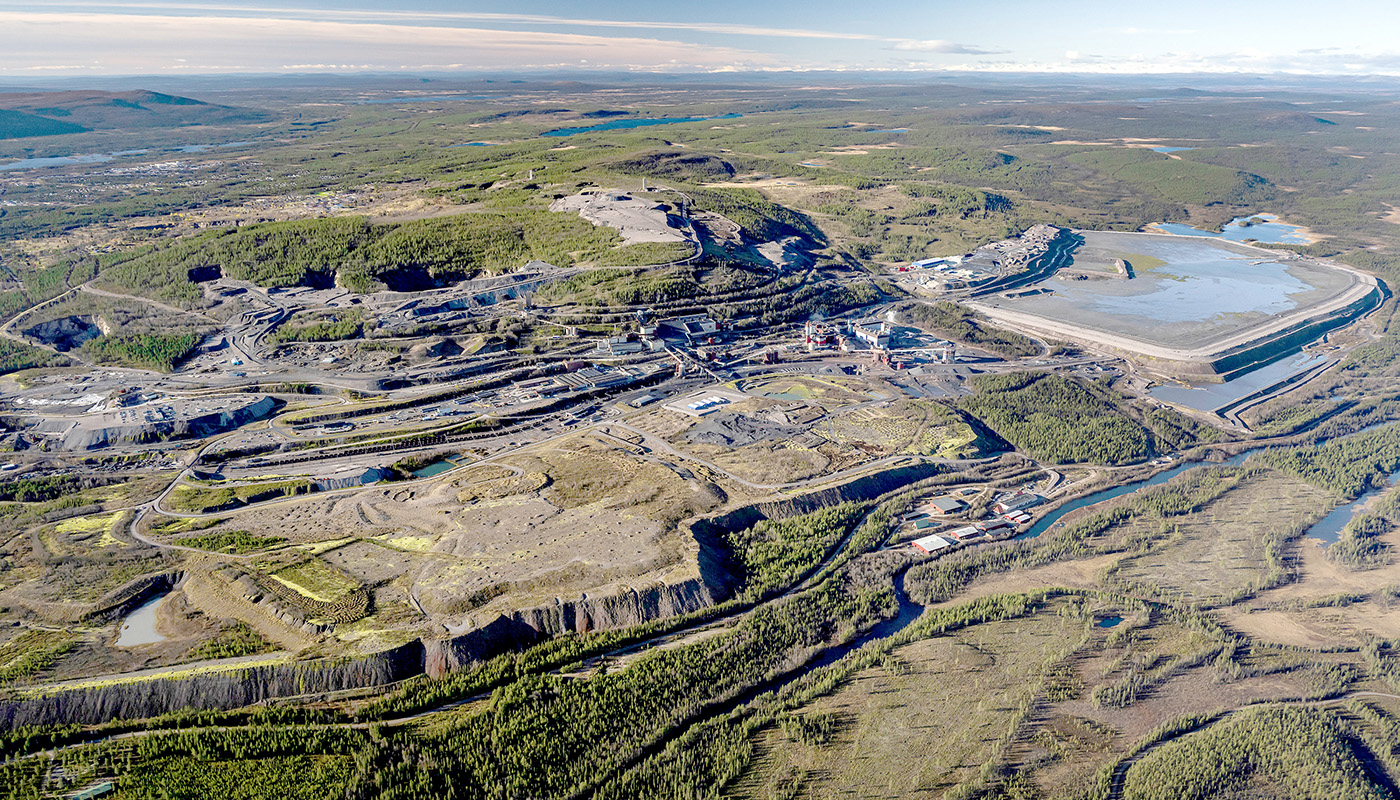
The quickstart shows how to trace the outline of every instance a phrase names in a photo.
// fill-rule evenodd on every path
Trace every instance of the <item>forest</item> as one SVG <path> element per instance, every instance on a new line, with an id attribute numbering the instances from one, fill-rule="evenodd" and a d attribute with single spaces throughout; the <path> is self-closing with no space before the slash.
<path id="1" fill-rule="evenodd" d="M 982 421 L 1002 438 L 1036 458 L 1057 464 L 1083 462 L 1115 465 L 1143 461 L 1152 453 L 1148 432 L 1137 422 L 1121 413 L 1115 406 L 1078 382 L 1051 373 L 1025 372 L 1001 375 L 980 375 L 972 381 L 978 392 L 959 401 L 960 407 Z"/>

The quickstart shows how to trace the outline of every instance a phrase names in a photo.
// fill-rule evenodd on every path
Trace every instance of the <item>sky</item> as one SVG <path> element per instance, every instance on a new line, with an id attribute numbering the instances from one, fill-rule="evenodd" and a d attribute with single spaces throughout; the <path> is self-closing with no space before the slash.
<path id="1" fill-rule="evenodd" d="M 1148 4 L 1122 0 L 976 1 L 916 0 L 703 0 L 687 3 L 628 0 L 518 0 L 510 1 L 390 0 L 252 0 L 64 2 L 0 0 L 0 75 L 23 76 L 243 73 L 492 71 L 581 69 L 686 72 L 849 70 L 1110 73 L 1210 73 L 1356 75 L 1400 75 L 1400 4 L 1390 0 L 1347 0 L 1326 4 L 1294 0 L 1228 4 L 1198 0 Z"/>

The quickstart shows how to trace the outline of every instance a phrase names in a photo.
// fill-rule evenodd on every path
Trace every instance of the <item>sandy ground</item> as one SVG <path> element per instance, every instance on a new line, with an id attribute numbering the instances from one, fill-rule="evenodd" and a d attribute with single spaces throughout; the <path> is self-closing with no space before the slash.
<path id="1" fill-rule="evenodd" d="M 671 243 L 683 243 L 689 240 L 680 230 L 670 227 L 666 212 L 657 210 L 658 200 L 641 198 L 612 189 L 607 189 L 560 198 L 550 205 L 550 210 L 556 212 L 575 212 L 591 223 L 613 228 L 619 231 L 625 244 L 652 242 Z"/>
<path id="2" fill-rule="evenodd" d="M 1381 218 L 1385 221 L 1394 224 L 1400 225 L 1400 206 L 1396 206 L 1388 204 L 1384 204 L 1390 210 Z"/>
<path id="3" fill-rule="evenodd" d="M 1219 612 L 1223 622 L 1247 635 L 1282 644 L 1312 647 L 1342 643 L 1361 644 L 1368 635 L 1386 638 L 1400 637 L 1400 600 L 1392 597 L 1388 589 L 1400 582 L 1400 562 L 1374 570 L 1353 571 L 1328 560 L 1318 540 L 1305 539 L 1295 545 L 1300 567 L 1298 580 L 1280 588 L 1262 593 L 1251 601 Z M 1306 608 L 1310 601 L 1340 593 L 1369 595 L 1368 601 L 1341 608 Z M 1393 548 L 1400 548 L 1400 530 L 1393 530 L 1382 537 Z"/>
<path id="4" fill-rule="evenodd" d="M 1086 588 L 1097 588 L 1101 585 L 1098 576 L 1106 568 L 1121 558 L 1124 554 L 1110 554 L 1089 559 L 1056 563 L 1036 568 L 995 575 L 980 579 L 950 600 L 932 605 L 931 608 L 945 608 L 961 605 L 970 601 L 998 594 L 1018 594 L 1051 587 Z"/>

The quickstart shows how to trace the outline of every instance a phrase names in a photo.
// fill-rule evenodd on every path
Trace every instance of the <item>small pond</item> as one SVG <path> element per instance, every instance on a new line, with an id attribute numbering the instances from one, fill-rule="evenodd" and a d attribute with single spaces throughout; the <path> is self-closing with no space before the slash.
<path id="1" fill-rule="evenodd" d="M 167 595 L 162 593 L 150 599 L 134 610 L 121 622 L 116 647 L 131 647 L 164 641 L 166 637 L 156 632 L 155 627 L 158 607 Z"/>
<path id="2" fill-rule="evenodd" d="M 1191 387 L 1176 385 L 1164 385 L 1152 388 L 1148 392 L 1152 397 L 1202 411 L 1214 411 L 1307 371 L 1327 361 L 1325 356 L 1300 353 L 1251 371 L 1246 374 L 1222 383 Z"/>

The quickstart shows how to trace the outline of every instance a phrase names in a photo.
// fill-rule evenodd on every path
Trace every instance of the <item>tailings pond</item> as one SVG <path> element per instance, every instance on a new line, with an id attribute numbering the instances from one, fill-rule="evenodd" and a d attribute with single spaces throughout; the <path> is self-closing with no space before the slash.
<path id="1" fill-rule="evenodd" d="M 1327 360 L 1324 356 L 1299 353 L 1225 382 L 1197 387 L 1188 387 L 1176 385 L 1165 385 L 1152 388 L 1147 393 L 1154 398 L 1199 410 L 1210 412 L 1222 408 L 1319 366 Z"/>
<path id="2" fill-rule="evenodd" d="M 1083 244 L 1075 253 L 1067 271 L 1035 285 L 1050 292 L 1022 297 L 985 296 L 976 304 L 1039 317 L 1056 324 L 1069 324 L 1101 337 L 1104 333 L 1131 349 L 1133 341 L 1169 348 L 1194 349 L 1249 330 L 1280 315 L 1312 307 L 1355 293 L 1362 279 L 1353 273 L 1313 261 L 1280 259 L 1279 254 L 1219 239 L 1142 233 L 1082 231 Z M 1115 264 L 1126 261 L 1135 277 L 1126 280 Z"/>

